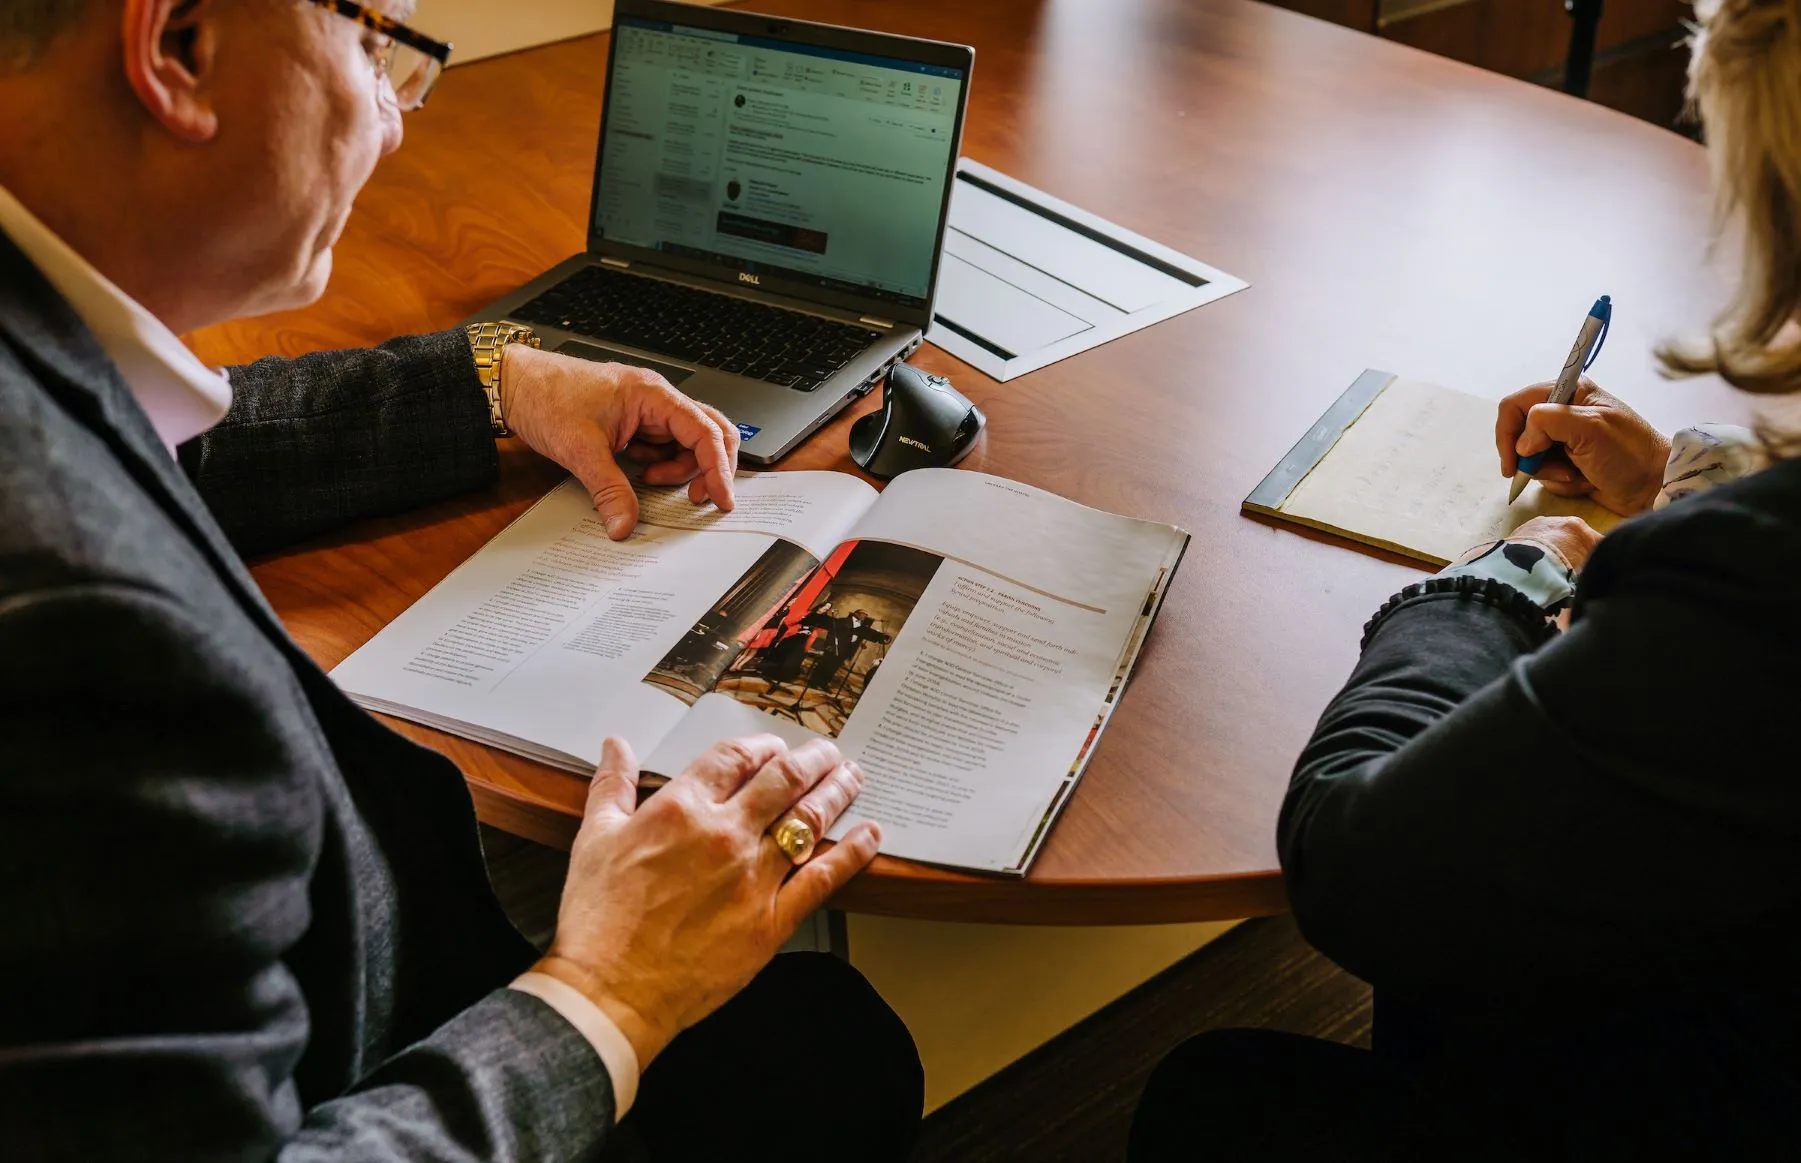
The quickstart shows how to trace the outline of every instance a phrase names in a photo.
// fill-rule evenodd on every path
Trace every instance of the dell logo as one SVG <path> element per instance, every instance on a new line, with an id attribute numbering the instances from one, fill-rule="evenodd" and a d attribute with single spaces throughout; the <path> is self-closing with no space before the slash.
<path id="1" fill-rule="evenodd" d="M 930 446 L 916 439 L 904 435 L 897 438 L 901 444 L 913 447 L 929 454 L 932 451 Z"/>
<path id="2" fill-rule="evenodd" d="M 760 285 L 760 280 L 758 275 L 747 272 L 739 272 L 738 277 L 739 281 L 751 285 Z"/>

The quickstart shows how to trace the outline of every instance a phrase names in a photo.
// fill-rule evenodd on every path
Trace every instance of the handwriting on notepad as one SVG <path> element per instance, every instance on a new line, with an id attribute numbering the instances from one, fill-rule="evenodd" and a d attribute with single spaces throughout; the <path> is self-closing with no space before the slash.
<path id="1" fill-rule="evenodd" d="M 1496 402 L 1464 392 L 1415 381 L 1396 379 L 1373 401 L 1281 505 L 1282 513 L 1362 541 L 1389 546 L 1425 560 L 1448 562 L 1473 545 L 1503 536 L 1534 515 L 1580 515 L 1602 530 L 1619 519 L 1591 502 L 1558 498 L 1534 486 L 1511 508 L 1493 441 Z"/>

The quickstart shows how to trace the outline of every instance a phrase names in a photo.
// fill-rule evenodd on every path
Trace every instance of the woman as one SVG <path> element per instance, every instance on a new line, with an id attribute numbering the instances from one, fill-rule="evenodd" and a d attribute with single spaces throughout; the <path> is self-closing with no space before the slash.
<path id="1" fill-rule="evenodd" d="M 1475 547 L 1463 562 L 1391 599 L 1366 626 L 1362 658 L 1300 758 L 1279 824 L 1279 845 L 1294 914 L 1311 943 L 1377 988 L 1372 1052 L 1265 1031 L 1225 1031 L 1190 1040 L 1157 1069 L 1133 1127 L 1133 1159 L 1612 1159 L 1801 1158 L 1801 988 L 1793 954 L 1801 928 L 1801 463 L 1781 439 L 1696 429 L 1671 442 L 1590 383 L 1573 407 L 1547 406 L 1543 384 L 1505 400 L 1496 426 L 1502 471 L 1557 440 L 1568 458 L 1540 481 L 1635 516 L 1602 541 L 1581 521 L 1533 521 L 1508 545 Z M 1662 353 L 1673 374 L 1715 372 L 1749 392 L 1801 392 L 1801 0 L 1703 0 L 1691 76 L 1714 154 L 1721 210 L 1744 225 L 1746 255 L 1740 292 L 1704 346 Z M 1551 620 L 1568 603 L 1567 632 Z"/>

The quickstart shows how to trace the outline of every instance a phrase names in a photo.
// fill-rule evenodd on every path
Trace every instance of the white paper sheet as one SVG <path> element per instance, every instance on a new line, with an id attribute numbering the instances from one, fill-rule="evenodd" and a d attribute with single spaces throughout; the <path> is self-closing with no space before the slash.
<path id="1" fill-rule="evenodd" d="M 935 322 L 926 339 L 995 378 L 1004 381 L 1245 288 L 1245 282 L 964 157 L 958 164 L 934 306 Z"/>

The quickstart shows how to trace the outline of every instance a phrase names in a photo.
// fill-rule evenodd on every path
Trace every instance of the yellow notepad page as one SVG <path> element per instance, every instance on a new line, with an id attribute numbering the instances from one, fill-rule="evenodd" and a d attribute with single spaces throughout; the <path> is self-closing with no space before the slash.
<path id="1" fill-rule="evenodd" d="M 1380 393 L 1278 507 L 1282 517 L 1438 565 L 1449 563 L 1473 545 L 1503 537 L 1529 518 L 1540 515 L 1575 515 L 1603 532 L 1621 518 L 1589 500 L 1554 497 L 1534 481 L 1511 507 L 1506 503 L 1510 480 L 1502 476 L 1494 441 L 1497 401 L 1428 383 L 1396 378 Z"/>

